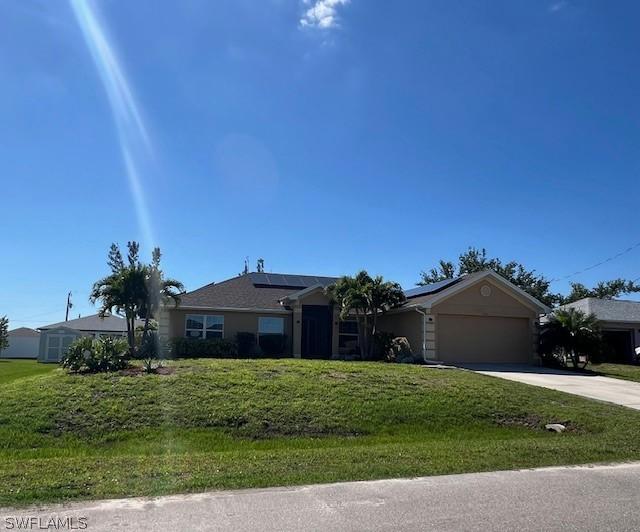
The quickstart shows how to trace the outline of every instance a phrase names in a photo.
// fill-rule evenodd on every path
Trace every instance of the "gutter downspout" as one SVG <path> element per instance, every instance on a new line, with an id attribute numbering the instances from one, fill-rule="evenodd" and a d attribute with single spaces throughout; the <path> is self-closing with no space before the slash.
<path id="1" fill-rule="evenodd" d="M 419 313 L 422 317 L 422 355 L 423 360 L 426 360 L 426 329 L 427 313 L 422 309 L 418 307 L 415 307 L 415 311 Z"/>

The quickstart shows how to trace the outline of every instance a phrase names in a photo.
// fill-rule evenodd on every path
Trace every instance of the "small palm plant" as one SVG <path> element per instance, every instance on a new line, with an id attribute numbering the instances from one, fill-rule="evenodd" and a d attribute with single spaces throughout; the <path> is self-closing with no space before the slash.
<path id="1" fill-rule="evenodd" d="M 358 323 L 361 351 L 361 357 L 366 360 L 372 358 L 374 346 L 373 339 L 377 332 L 378 318 L 393 308 L 399 307 L 405 300 L 404 293 L 398 283 L 386 281 L 380 276 L 372 277 L 364 270 L 357 273 L 354 277 L 348 276 L 341 277 L 334 285 L 327 287 L 326 292 L 330 299 L 339 306 L 341 319 L 347 319 L 349 315 L 355 315 Z"/>
<path id="2" fill-rule="evenodd" d="M 601 335 L 596 316 L 573 308 L 556 310 L 549 320 L 543 327 L 541 333 L 541 354 L 548 355 L 563 351 L 574 369 L 582 369 L 587 365 L 589 358 L 599 350 Z"/>

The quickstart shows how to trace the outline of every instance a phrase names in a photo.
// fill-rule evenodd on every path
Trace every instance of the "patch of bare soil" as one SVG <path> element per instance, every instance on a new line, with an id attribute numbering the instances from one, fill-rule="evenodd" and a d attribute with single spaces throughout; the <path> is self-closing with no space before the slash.
<path id="1" fill-rule="evenodd" d="M 150 373 L 146 372 L 143 367 L 137 366 L 132 366 L 121 371 L 118 373 L 122 376 L 138 376 L 151 374 L 160 375 L 170 375 L 176 373 L 176 368 L 167 366 L 163 366 L 156 368 Z"/>

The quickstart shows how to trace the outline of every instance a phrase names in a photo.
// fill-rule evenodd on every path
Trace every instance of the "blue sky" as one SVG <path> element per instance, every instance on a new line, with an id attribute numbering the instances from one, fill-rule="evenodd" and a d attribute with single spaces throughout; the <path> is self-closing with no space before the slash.
<path id="1" fill-rule="evenodd" d="M 165 271 L 191 289 L 238 274 L 245 256 L 265 258 L 267 271 L 327 274 L 351 273 L 363 268 L 410 286 L 440 258 L 454 258 L 469 245 L 486 247 L 492 255 L 518 260 L 554 279 L 585 268 L 640 242 L 638 207 L 640 159 L 640 74 L 638 66 L 640 4 L 636 2 L 554 1 L 503 1 L 239 0 L 125 1 L 2 0 L 0 6 L 0 173 L 2 177 L 0 314 L 9 314 L 12 326 L 37 326 L 63 319 L 66 291 L 74 291 L 74 315 L 94 312 L 87 299 L 92 281 L 106 273 L 105 256 L 111 242 L 135 239 L 162 247 Z M 602 279 L 640 277 L 640 248 L 571 279 L 589 284 Z M 93 20 L 104 40 L 92 49 L 87 21 Z M 111 54 L 110 74 L 99 63 L 104 50 Z M 556 290 L 567 290 L 568 279 L 553 284 Z"/>

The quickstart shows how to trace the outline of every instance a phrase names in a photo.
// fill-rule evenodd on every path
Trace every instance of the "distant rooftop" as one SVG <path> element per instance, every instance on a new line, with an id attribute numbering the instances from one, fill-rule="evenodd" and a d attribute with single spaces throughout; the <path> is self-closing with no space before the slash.
<path id="1" fill-rule="evenodd" d="M 630 322 L 640 322 L 640 302 L 627 300 L 615 300 L 592 298 L 585 298 L 566 305 L 560 308 L 576 308 L 588 314 L 593 313 L 601 321 Z"/>
<path id="2" fill-rule="evenodd" d="M 39 327 L 40 330 L 47 330 L 61 327 L 65 327 L 80 331 L 113 332 L 126 332 L 127 328 L 125 319 L 114 315 L 109 315 L 102 318 L 97 314 L 80 318 L 56 323 Z"/>
<path id="3" fill-rule="evenodd" d="M 39 337 L 39 332 L 33 329 L 24 327 L 21 327 L 8 331 L 8 334 L 12 336 L 33 337 Z"/>

